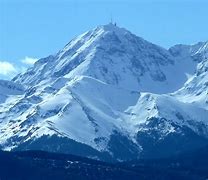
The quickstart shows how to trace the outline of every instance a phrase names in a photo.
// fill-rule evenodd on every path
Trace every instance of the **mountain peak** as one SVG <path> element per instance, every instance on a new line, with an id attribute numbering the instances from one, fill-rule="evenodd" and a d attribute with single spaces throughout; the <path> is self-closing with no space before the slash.
<path id="1" fill-rule="evenodd" d="M 98 27 L 102 27 L 103 28 L 106 30 L 110 30 L 119 29 L 119 28 L 116 24 L 110 23 L 107 24 L 98 26 Z"/>
<path id="2" fill-rule="evenodd" d="M 129 31 L 114 24 L 110 23 L 110 24 L 99 26 L 96 28 L 80 35 L 72 40 L 60 51 L 54 56 L 49 56 L 48 58 L 44 58 L 37 61 L 34 67 L 30 69 L 24 74 L 15 79 L 15 81 L 20 82 L 26 85 L 33 85 L 50 79 L 65 78 L 73 79 L 77 76 L 89 76 L 108 84 L 117 86 L 121 88 L 133 90 L 149 91 L 154 93 L 169 92 L 173 91 L 172 86 L 173 82 L 166 83 L 167 78 L 171 80 L 170 74 L 173 73 L 171 69 L 167 77 L 163 69 L 164 66 L 173 65 L 174 62 L 170 53 L 165 49 L 151 43 L 133 34 Z M 155 83 L 160 82 L 161 84 Z"/>
<path id="3" fill-rule="evenodd" d="M 96 28 L 101 29 L 105 30 L 104 31 L 110 32 L 114 31 L 112 32 L 130 32 L 124 28 L 122 28 L 116 25 L 118 24 L 114 23 L 116 24 L 110 23 L 109 24 L 101 25 Z"/>

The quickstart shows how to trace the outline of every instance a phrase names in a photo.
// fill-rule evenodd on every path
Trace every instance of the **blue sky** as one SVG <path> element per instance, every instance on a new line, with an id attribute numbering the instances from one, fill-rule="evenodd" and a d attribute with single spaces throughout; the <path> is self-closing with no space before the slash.
<path id="1" fill-rule="evenodd" d="M 125 28 L 147 40 L 167 48 L 175 44 L 183 43 L 184 44 L 192 44 L 200 41 L 204 41 L 208 40 L 208 24 L 207 22 L 208 0 L 0 0 L 0 78 L 9 79 L 17 73 L 23 71 L 29 66 L 34 63 L 37 58 L 43 57 L 55 53 L 60 49 L 74 37 L 98 25 L 109 23 L 111 14 L 118 25 Z"/>

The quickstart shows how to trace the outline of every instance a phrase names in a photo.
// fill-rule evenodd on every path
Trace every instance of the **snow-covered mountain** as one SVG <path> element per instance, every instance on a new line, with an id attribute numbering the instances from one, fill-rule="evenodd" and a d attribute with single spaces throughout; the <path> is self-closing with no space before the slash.
<path id="1" fill-rule="evenodd" d="M 177 45 L 167 50 L 151 43 L 127 31 L 112 24 L 100 26 L 77 37 L 71 41 L 58 53 L 39 60 L 26 73 L 18 75 L 13 79 L 14 83 L 22 84 L 26 89 L 24 94 L 8 97 L 0 107 L 0 144 L 2 149 L 39 149 L 69 153 L 107 160 L 113 159 L 120 160 L 133 159 L 141 157 L 157 157 L 166 156 L 190 149 L 198 148 L 208 142 L 208 117 L 207 94 L 207 61 L 208 43 L 199 43 L 195 45 Z"/>
<path id="2" fill-rule="evenodd" d="M 14 80 L 25 85 L 35 85 L 40 82 L 48 84 L 49 82 L 58 80 L 64 82 L 63 78 L 67 79 L 73 79 L 77 76 L 89 76 L 120 88 L 132 90 L 159 93 L 163 93 L 172 92 L 181 87 L 183 83 L 187 80 L 186 73 L 193 73 L 195 69 L 196 63 L 189 61 L 181 61 L 174 58 L 169 51 L 165 49 L 144 40 L 132 34 L 128 31 L 110 24 L 108 25 L 98 27 L 75 38 L 60 51 L 56 54 L 39 60 L 34 67 L 29 70 L 24 74 L 16 77 Z"/>

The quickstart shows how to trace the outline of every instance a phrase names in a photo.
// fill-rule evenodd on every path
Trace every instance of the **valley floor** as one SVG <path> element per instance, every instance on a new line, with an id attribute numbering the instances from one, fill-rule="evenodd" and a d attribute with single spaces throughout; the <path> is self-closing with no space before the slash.
<path id="1" fill-rule="evenodd" d="M 208 159 L 206 155 L 208 151 L 208 146 L 196 151 L 165 159 L 143 160 L 138 160 L 130 162 L 118 163 L 112 164 L 77 156 L 62 154 L 51 153 L 40 151 L 9 152 L 1 151 L 0 154 L 0 180 L 35 180 L 39 179 L 44 180 L 66 180 L 71 179 L 88 180 L 107 180 L 120 179 L 118 180 L 127 179 L 139 179 L 144 180 L 149 179 L 154 180 L 158 179 L 163 180 L 181 179 L 194 180 L 203 180 L 208 178 Z"/>

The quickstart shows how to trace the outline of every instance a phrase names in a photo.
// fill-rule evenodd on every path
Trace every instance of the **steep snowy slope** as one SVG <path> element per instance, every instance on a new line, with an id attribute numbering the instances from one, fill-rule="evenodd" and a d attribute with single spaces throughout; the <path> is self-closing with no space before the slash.
<path id="1" fill-rule="evenodd" d="M 191 46 L 177 45 L 167 50 L 146 41 L 125 30 L 110 24 L 101 26 L 83 34 L 74 39 L 56 54 L 39 60 L 26 73 L 16 76 L 13 81 L 24 85 L 26 89 L 24 94 L 8 98 L 0 107 L 0 145 L 2 149 L 39 149 L 69 153 L 107 160 L 113 159 L 120 160 L 134 159 L 140 157 L 158 157 L 167 156 L 183 151 L 200 147 L 208 143 L 208 112 L 205 106 L 207 95 L 207 43 L 201 43 Z"/>
<path id="2" fill-rule="evenodd" d="M 197 69 L 197 73 L 193 76 L 185 83 L 184 87 L 175 93 L 177 98 L 184 102 L 189 103 L 195 104 L 195 105 L 205 109 L 208 111 L 208 60 L 206 59 L 200 63 L 199 64 Z"/>
<path id="3" fill-rule="evenodd" d="M 18 84 L 17 84 L 13 82 L 4 80 L 0 80 L 0 103 L 2 103 L 11 95 L 19 95 L 24 93 L 24 88 Z"/>
<path id="4" fill-rule="evenodd" d="M 128 123 L 125 118 L 131 115 L 124 112 L 127 107 L 135 104 L 139 94 L 138 92 L 121 89 L 86 76 L 81 76 L 68 82 L 64 87 L 52 93 L 43 93 L 43 91 L 39 94 L 28 95 L 23 96 L 16 101 L 9 101 L 0 109 L 2 113 L 0 115 L 2 121 L 0 125 L 1 131 L 0 137 L 2 146 L 9 148 L 9 149 L 29 140 L 34 140 L 43 136 L 44 135 L 57 135 L 60 137 L 66 137 L 87 145 L 99 151 L 106 151 L 108 148 L 108 143 L 114 131 L 123 133 L 130 142 L 134 140 L 128 138 Z M 10 117 L 6 117 L 9 113 Z M 139 145 L 137 149 L 139 153 Z"/>

